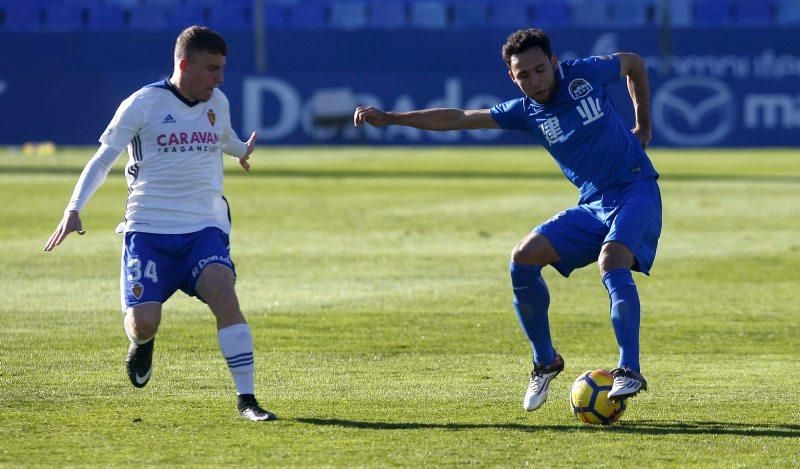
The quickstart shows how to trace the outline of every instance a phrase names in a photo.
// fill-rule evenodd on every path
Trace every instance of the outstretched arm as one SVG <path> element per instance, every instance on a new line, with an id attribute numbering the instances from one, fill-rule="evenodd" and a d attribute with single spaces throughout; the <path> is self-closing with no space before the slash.
<path id="1" fill-rule="evenodd" d="M 652 137 L 652 127 L 650 115 L 650 105 L 649 86 L 646 68 L 644 61 L 639 55 L 632 53 L 616 53 L 615 56 L 619 58 L 620 62 L 620 76 L 626 77 L 628 89 L 634 108 L 636 125 L 632 131 L 644 148 L 648 145 Z"/>
<path id="2" fill-rule="evenodd" d="M 76 232 L 80 235 L 84 234 L 79 213 L 94 193 L 102 184 L 111 168 L 122 152 L 103 143 L 87 164 L 82 173 L 76 185 L 69 203 L 59 224 L 48 240 L 44 248 L 45 251 L 51 251 L 57 246 L 72 232 Z"/>
<path id="3" fill-rule="evenodd" d="M 355 108 L 354 117 L 354 125 L 358 127 L 365 122 L 376 127 L 382 127 L 388 125 L 399 125 L 417 128 L 425 130 L 434 130 L 439 131 L 469 129 L 494 129 L 499 127 L 490 114 L 490 109 L 470 110 L 443 108 L 429 109 L 407 112 L 386 112 L 371 106 Z"/>

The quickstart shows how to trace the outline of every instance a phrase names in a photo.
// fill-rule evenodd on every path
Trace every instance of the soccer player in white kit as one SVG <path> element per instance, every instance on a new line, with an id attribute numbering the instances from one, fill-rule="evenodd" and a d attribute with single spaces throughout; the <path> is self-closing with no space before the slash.
<path id="1" fill-rule="evenodd" d="M 234 286 L 235 268 L 229 253 L 229 234 L 231 227 L 228 204 L 222 193 L 222 153 L 237 157 L 244 170 L 249 171 L 248 160 L 256 141 L 255 131 L 247 142 L 241 142 L 231 126 L 228 100 L 217 87 L 222 83 L 228 45 L 220 35 L 206 27 L 192 26 L 181 32 L 176 41 L 173 73 L 170 78 L 144 87 L 122 102 L 110 124 L 99 139 L 101 146 L 84 168 L 60 223 L 45 245 L 45 251 L 52 251 L 71 232 L 84 233 L 79 213 L 106 177 L 111 167 L 126 147 L 129 157 L 125 172 L 129 192 L 125 217 L 118 229 L 124 236 L 121 269 L 121 300 L 124 313 L 124 328 L 131 342 L 126 359 L 126 370 L 134 387 L 144 387 L 151 377 L 154 340 L 161 318 L 162 304 L 179 289 L 204 301 L 216 318 L 219 344 L 237 388 L 239 414 L 253 421 L 275 420 L 275 414 L 261 408 L 254 396 L 254 363 L 251 331 L 240 309 Z"/>

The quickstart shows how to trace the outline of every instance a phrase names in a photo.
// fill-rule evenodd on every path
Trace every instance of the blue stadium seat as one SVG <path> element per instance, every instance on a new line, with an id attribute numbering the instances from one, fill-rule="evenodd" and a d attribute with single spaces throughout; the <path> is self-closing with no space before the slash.
<path id="1" fill-rule="evenodd" d="M 730 0 L 697 0 L 695 4 L 694 19 L 695 26 L 727 26 L 733 24 L 732 15 L 732 5 Z"/>
<path id="2" fill-rule="evenodd" d="M 665 14 L 668 16 L 670 27 L 691 27 L 694 22 L 694 4 L 692 0 L 669 0 L 669 8 L 664 12 L 662 1 L 657 1 L 654 5 L 654 10 L 653 23 L 657 25 L 663 24 Z"/>
<path id="3" fill-rule="evenodd" d="M 0 3 L 0 16 L 3 20 L 0 24 L 0 30 L 9 31 L 36 31 L 40 29 L 42 12 L 40 5 L 33 3 L 23 2 L 11 0 L 5 0 Z"/>
<path id="4" fill-rule="evenodd" d="M 608 25 L 613 27 L 630 28 L 642 27 L 648 24 L 648 9 L 652 7 L 652 2 L 649 0 L 637 0 L 633 1 L 627 0 L 610 0 L 609 5 L 609 12 Z"/>
<path id="5" fill-rule="evenodd" d="M 328 13 L 326 3 L 320 0 L 304 0 L 289 7 L 289 26 L 293 28 L 302 29 L 321 29 L 327 27 Z"/>
<path id="6" fill-rule="evenodd" d="M 488 25 L 489 18 L 488 11 L 488 3 L 484 0 L 462 0 L 453 3 L 453 26 L 457 28 L 465 28 L 484 27 Z"/>
<path id="7" fill-rule="evenodd" d="M 99 5 L 88 8 L 88 15 L 86 27 L 90 30 L 99 31 L 105 31 L 122 30 L 125 26 L 125 12 L 121 7 L 114 5 Z"/>
<path id="8" fill-rule="evenodd" d="M 235 4 L 239 4 L 243 3 L 243 0 L 234 1 L 214 0 L 192 0 L 184 2 L 188 5 L 190 3 L 193 5 L 201 6 L 205 7 L 209 9 L 218 8 L 226 8 L 230 5 Z M 252 5 L 252 0 L 248 0 L 245 2 L 249 5 Z M 268 4 L 271 2 L 268 0 L 264 2 Z"/>
<path id="9" fill-rule="evenodd" d="M 197 4 L 185 4 L 187 5 L 167 7 L 165 11 L 170 28 L 182 30 L 193 25 L 208 25 L 208 19 L 206 13 L 207 7 Z"/>
<path id="10" fill-rule="evenodd" d="M 198 5 L 196 2 L 188 2 L 185 4 L 180 0 L 141 0 L 141 4 L 154 7 L 166 8 L 171 10 L 172 9 L 183 7 L 187 9 Z"/>
<path id="11" fill-rule="evenodd" d="M 401 0 L 374 0 L 370 2 L 370 12 L 368 20 L 368 26 L 377 29 L 397 29 L 407 27 L 407 6 L 405 1 Z"/>
<path id="12" fill-rule="evenodd" d="M 571 24 L 575 26 L 583 27 L 600 28 L 605 27 L 608 19 L 608 3 L 604 0 L 573 0 L 571 6 L 572 17 Z M 629 3 L 635 3 L 635 0 Z"/>
<path id="13" fill-rule="evenodd" d="M 494 1 L 490 8 L 490 19 L 489 21 L 492 26 L 508 29 L 517 29 L 529 26 L 529 16 L 531 4 L 530 0 L 509 0 L 505 1 Z"/>
<path id="14" fill-rule="evenodd" d="M 410 26 L 425 29 L 445 29 L 448 25 L 448 5 L 442 1 L 432 0 L 416 0 L 410 4 Z"/>
<path id="15" fill-rule="evenodd" d="M 800 3 L 796 0 L 775 0 L 775 22 L 780 25 L 796 25 L 800 24 Z"/>
<path id="16" fill-rule="evenodd" d="M 330 17 L 328 23 L 330 27 L 340 29 L 359 29 L 365 27 L 367 23 L 367 3 L 363 0 L 339 0 L 331 3 L 330 8 Z"/>
<path id="17" fill-rule="evenodd" d="M 773 12 L 772 5 L 769 1 L 737 0 L 734 5 L 734 20 L 736 24 L 750 26 L 767 26 L 773 23 Z"/>
<path id="18" fill-rule="evenodd" d="M 105 0 L 105 5 L 111 5 L 126 9 L 131 8 L 135 8 L 141 5 L 140 0 Z"/>
<path id="19" fill-rule="evenodd" d="M 570 7 L 565 0 L 536 0 L 533 4 L 531 19 L 533 23 L 533 27 L 545 29 L 554 26 L 569 26 L 571 23 L 571 14 Z"/>
<path id="20" fill-rule="evenodd" d="M 224 31 L 248 31 L 253 29 L 253 13 L 250 5 L 240 2 L 234 2 L 221 6 L 208 8 L 208 25 L 214 29 Z M 287 22 L 285 8 L 282 6 L 274 6 L 268 2 L 265 6 L 265 26 L 269 29 L 276 27 L 277 24 L 281 25 L 277 27 L 285 27 Z"/>
<path id="21" fill-rule="evenodd" d="M 128 14 L 127 29 L 133 30 L 150 31 L 163 30 L 170 29 L 170 25 L 167 18 L 165 10 L 159 7 L 147 6 L 141 6 L 137 8 L 132 8 L 128 10 Z"/>
<path id="22" fill-rule="evenodd" d="M 56 4 L 48 7 L 45 13 L 45 21 L 42 26 L 44 30 L 51 31 L 77 31 L 83 29 L 84 25 L 84 15 L 88 20 L 88 7 L 84 7 L 72 4 Z"/>
<path id="23" fill-rule="evenodd" d="M 103 4 L 104 0 L 61 0 L 60 5 L 66 5 L 77 6 L 87 8 L 93 8 L 99 6 Z"/>

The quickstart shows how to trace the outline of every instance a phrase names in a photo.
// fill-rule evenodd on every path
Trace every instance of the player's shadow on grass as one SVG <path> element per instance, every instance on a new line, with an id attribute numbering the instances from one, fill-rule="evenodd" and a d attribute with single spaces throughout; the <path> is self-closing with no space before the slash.
<path id="1" fill-rule="evenodd" d="M 542 425 L 510 423 L 426 423 L 410 422 L 406 423 L 382 422 L 373 422 L 339 419 L 298 418 L 292 420 L 302 423 L 314 425 L 376 430 L 401 430 L 440 429 L 457 431 L 462 430 L 487 429 L 502 429 L 529 432 L 548 431 L 596 431 L 617 433 L 648 434 L 662 435 L 667 434 L 698 434 L 746 436 L 751 437 L 756 436 L 790 438 L 800 438 L 800 425 L 786 424 L 755 424 L 731 422 L 691 421 L 681 422 L 646 420 L 623 422 L 610 426 L 586 426 L 577 423 L 573 425 Z"/>

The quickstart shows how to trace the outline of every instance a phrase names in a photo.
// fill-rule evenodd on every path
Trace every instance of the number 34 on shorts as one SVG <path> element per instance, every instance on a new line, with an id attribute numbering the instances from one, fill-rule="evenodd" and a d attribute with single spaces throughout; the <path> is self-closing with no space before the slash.
<path id="1" fill-rule="evenodd" d="M 143 278 L 148 279 L 153 283 L 158 283 L 157 264 L 152 260 L 147 260 L 142 271 L 142 261 L 136 257 L 128 260 L 126 268 L 127 268 L 127 280 L 130 282 L 135 282 L 139 281 Z"/>

